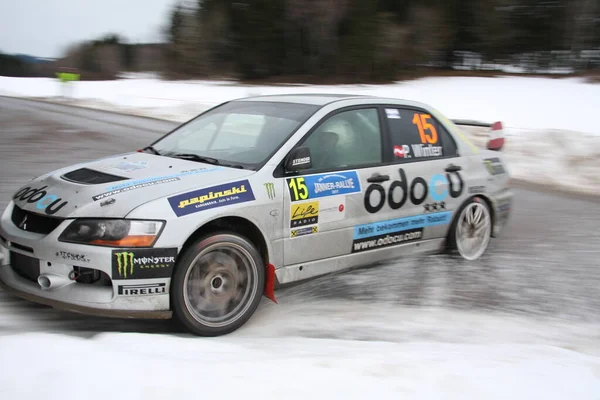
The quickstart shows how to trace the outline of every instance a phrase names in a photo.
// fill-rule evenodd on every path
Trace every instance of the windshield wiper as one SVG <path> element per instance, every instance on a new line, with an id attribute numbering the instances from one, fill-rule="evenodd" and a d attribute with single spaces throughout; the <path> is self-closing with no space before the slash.
<path id="1" fill-rule="evenodd" d="M 190 154 L 177 154 L 171 155 L 171 157 L 184 159 L 194 161 L 206 163 L 216 165 L 220 165 L 220 163 L 218 159 L 209 157 L 201 156 L 200 156 L 196 154 Z"/>
<path id="2" fill-rule="evenodd" d="M 161 153 L 152 146 L 148 146 L 141 150 L 145 151 L 149 150 L 150 151 L 154 154 L 157 155 L 161 155 Z"/>

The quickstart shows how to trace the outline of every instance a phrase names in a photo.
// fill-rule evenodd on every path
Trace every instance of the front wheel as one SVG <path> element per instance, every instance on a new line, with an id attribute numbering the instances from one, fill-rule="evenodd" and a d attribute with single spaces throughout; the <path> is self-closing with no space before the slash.
<path id="1" fill-rule="evenodd" d="M 252 316 L 259 304 L 265 281 L 265 267 L 259 252 L 249 240 L 235 233 L 224 232 L 212 234 L 199 239 L 185 250 L 178 263 L 172 279 L 171 287 L 173 310 L 176 318 L 190 331 L 201 336 L 217 336 L 229 333 L 239 328 Z"/>
<path id="2" fill-rule="evenodd" d="M 478 259 L 484 253 L 488 246 L 491 237 L 492 227 L 492 221 L 490 211 L 485 201 L 478 197 L 475 197 L 462 206 L 457 216 L 451 225 L 448 239 L 451 252 L 459 255 L 463 258 L 470 261 Z"/>

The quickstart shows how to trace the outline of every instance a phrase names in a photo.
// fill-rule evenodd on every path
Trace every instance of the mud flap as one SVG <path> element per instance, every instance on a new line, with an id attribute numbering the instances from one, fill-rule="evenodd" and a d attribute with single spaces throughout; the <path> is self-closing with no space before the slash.
<path id="1" fill-rule="evenodd" d="M 266 274 L 265 281 L 264 296 L 271 300 L 277 304 L 274 292 L 275 286 L 275 267 L 271 264 L 266 265 Z"/>

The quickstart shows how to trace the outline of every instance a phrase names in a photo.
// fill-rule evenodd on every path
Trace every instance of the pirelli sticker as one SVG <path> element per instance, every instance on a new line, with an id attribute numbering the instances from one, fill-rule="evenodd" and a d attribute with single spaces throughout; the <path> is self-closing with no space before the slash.
<path id="1" fill-rule="evenodd" d="M 315 225 L 313 226 L 309 226 L 295 229 L 291 229 L 290 233 L 290 237 L 292 238 L 296 238 L 304 236 L 318 233 L 318 227 L 319 226 Z"/>

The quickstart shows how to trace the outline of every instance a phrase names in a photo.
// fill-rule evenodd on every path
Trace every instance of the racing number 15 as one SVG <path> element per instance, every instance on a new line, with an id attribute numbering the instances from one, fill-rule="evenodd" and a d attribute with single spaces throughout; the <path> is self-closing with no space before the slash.
<path id="1" fill-rule="evenodd" d="M 437 143 L 438 139 L 437 131 L 433 125 L 427 121 L 432 117 L 428 114 L 423 114 L 415 113 L 412 122 L 413 124 L 417 125 L 422 143 L 425 144 L 433 144 Z M 425 130 L 429 130 L 429 134 L 426 133 Z"/>
<path id="2" fill-rule="evenodd" d="M 308 198 L 309 193 L 303 177 L 298 177 L 296 178 L 292 178 L 288 180 L 288 184 L 290 191 L 290 195 L 293 201 L 304 200 Z"/>

